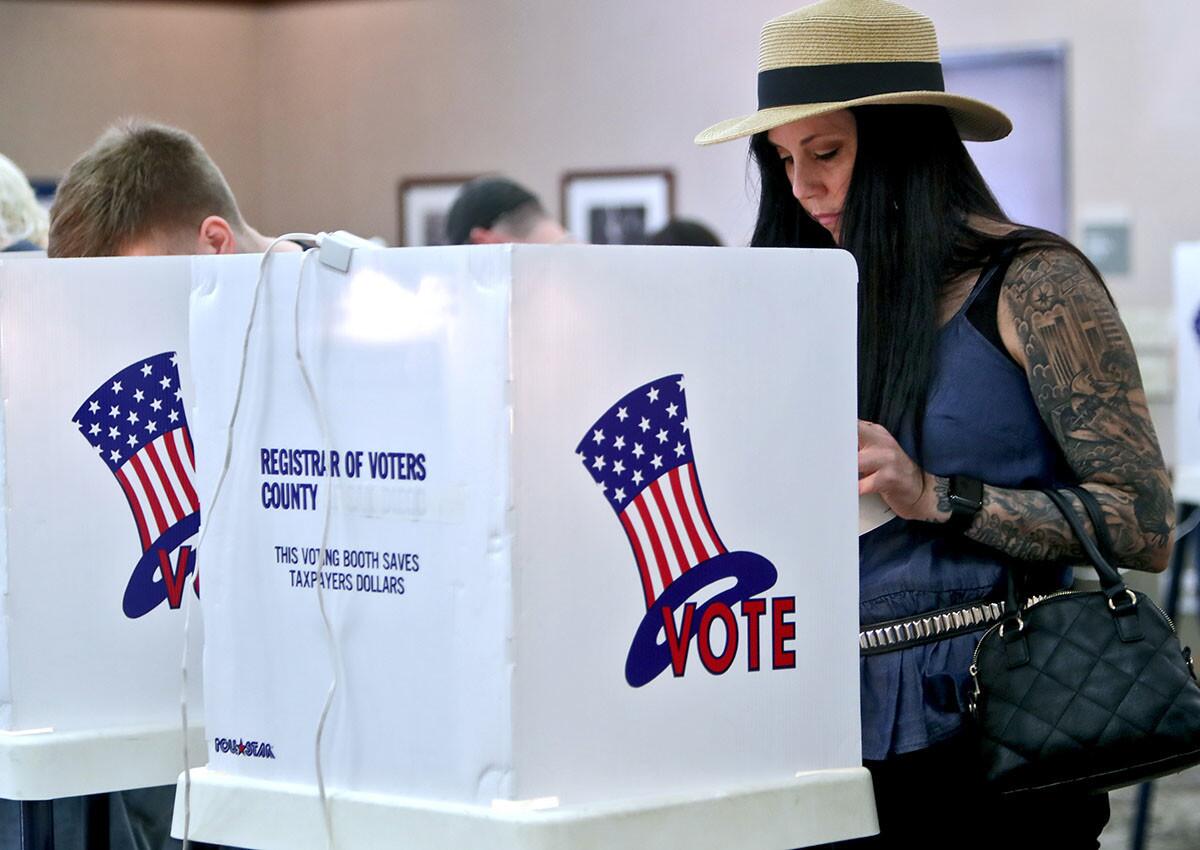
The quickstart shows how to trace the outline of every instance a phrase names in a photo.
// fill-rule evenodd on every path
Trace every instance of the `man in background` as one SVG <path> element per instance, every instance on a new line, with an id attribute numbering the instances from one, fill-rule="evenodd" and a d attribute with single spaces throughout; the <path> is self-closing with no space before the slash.
<path id="1" fill-rule="evenodd" d="M 467 183 L 456 198 L 448 213 L 446 228 L 450 244 L 540 243 L 549 244 L 571 241 L 569 235 L 545 210 L 537 196 L 519 184 L 502 177 L 482 177 Z"/>
<path id="2" fill-rule="evenodd" d="M 140 256 L 247 253 L 264 251 L 272 241 L 246 224 L 225 178 L 195 137 L 175 127 L 131 120 L 111 126 L 70 168 L 58 188 L 50 215 L 48 256 L 53 257 Z M 53 800 L 54 831 L 58 850 L 165 850 L 182 846 L 169 835 L 175 792 L 175 785 Z M 299 250 L 299 246 L 289 243 L 276 250 Z M 196 850 L 212 846 L 190 841 Z M 16 813 L 8 811 L 0 819 L 11 818 Z"/>
<path id="3" fill-rule="evenodd" d="M 111 126 L 70 168 L 59 186 L 51 211 L 48 253 L 49 257 L 80 257 L 248 253 L 265 251 L 271 241 L 246 223 L 225 178 L 195 137 L 175 127 L 131 120 Z M 295 250 L 298 246 L 288 244 L 282 249 Z"/>

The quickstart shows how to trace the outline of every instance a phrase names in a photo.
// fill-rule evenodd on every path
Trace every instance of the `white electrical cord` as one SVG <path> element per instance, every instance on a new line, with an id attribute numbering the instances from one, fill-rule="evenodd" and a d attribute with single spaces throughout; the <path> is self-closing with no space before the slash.
<path id="1" fill-rule="evenodd" d="M 324 779 L 322 764 L 322 744 L 325 726 L 340 679 L 341 654 L 325 604 L 321 568 L 326 559 L 333 498 L 332 483 L 332 444 L 328 424 L 314 384 L 304 359 L 300 342 L 300 307 L 305 265 L 310 257 L 311 251 L 302 259 L 294 306 L 294 327 L 295 357 L 310 397 L 321 433 L 321 442 L 326 461 L 322 488 L 326 494 L 326 500 L 317 566 L 318 578 L 316 585 L 318 604 L 331 655 L 332 678 L 321 710 L 315 742 L 315 764 L 317 781 L 329 850 L 335 848 L 332 817 Z"/>
<path id="2" fill-rule="evenodd" d="M 232 410 L 227 430 L 227 443 L 222 467 L 212 497 L 208 503 L 207 522 L 202 521 L 200 537 L 194 549 L 196 581 L 198 579 L 201 549 L 220 494 L 231 464 L 234 426 L 239 412 L 245 381 L 251 335 L 257 313 L 268 261 L 274 249 L 284 241 L 297 240 L 316 240 L 318 236 L 308 233 L 287 233 L 273 240 L 262 255 L 250 313 L 244 334 L 239 377 Z M 191 811 L 190 750 L 188 740 L 188 651 L 190 639 L 191 597 L 186 592 L 183 651 L 181 666 L 181 709 L 184 767 L 184 823 L 182 843 L 182 850 L 188 850 Z"/>

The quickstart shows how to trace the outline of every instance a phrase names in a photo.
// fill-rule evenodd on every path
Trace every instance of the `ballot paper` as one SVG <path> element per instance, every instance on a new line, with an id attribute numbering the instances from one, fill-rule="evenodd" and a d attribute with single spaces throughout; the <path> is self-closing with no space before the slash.
<path id="1" fill-rule="evenodd" d="M 894 512 L 876 493 L 859 496 L 859 506 L 858 511 L 860 536 L 888 522 L 897 516 Z"/>

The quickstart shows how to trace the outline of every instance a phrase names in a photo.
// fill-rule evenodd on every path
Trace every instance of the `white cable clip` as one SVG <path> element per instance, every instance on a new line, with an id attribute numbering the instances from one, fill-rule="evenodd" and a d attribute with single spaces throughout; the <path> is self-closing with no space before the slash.
<path id="1" fill-rule="evenodd" d="M 318 246 L 318 259 L 323 265 L 343 273 L 348 272 L 355 249 L 373 250 L 382 247 L 376 243 L 343 230 L 339 230 L 332 233 L 321 232 L 317 235 L 316 242 Z"/>

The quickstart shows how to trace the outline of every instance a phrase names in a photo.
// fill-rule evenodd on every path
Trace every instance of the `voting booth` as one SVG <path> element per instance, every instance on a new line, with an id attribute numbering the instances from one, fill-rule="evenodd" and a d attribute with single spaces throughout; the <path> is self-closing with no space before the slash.
<path id="1" fill-rule="evenodd" d="M 1173 488 L 1176 501 L 1183 504 L 1200 505 L 1200 243 L 1186 243 L 1176 246 L 1174 258 L 1174 308 L 1177 351 L 1175 408 L 1176 422 L 1176 443 Z"/>
<path id="2" fill-rule="evenodd" d="M 382 836 L 411 848 L 537 848 L 658 846 L 790 848 L 875 832 L 870 780 L 860 761 L 857 643 L 855 265 L 846 252 L 565 246 L 490 246 L 355 252 L 347 272 L 328 268 L 317 254 L 272 256 L 260 288 L 257 256 L 194 259 L 189 332 L 197 404 L 190 413 L 206 527 L 203 545 L 208 764 L 179 783 L 174 834 L 180 838 L 186 809 L 193 839 L 257 848 L 326 847 L 315 755 L 316 730 L 330 683 L 338 678 L 321 745 L 321 770 L 336 847 L 374 847 Z"/>
<path id="3" fill-rule="evenodd" d="M 199 525 L 199 500 L 195 490 L 193 449 L 188 428 L 187 309 L 191 275 L 189 258 L 66 261 L 0 256 L 0 572 L 0 798 L 33 800 L 173 783 L 184 764 L 180 714 L 185 600 L 195 589 L 194 537 Z M 200 656 L 201 622 L 196 609 L 190 650 L 191 756 L 203 763 Z"/>

